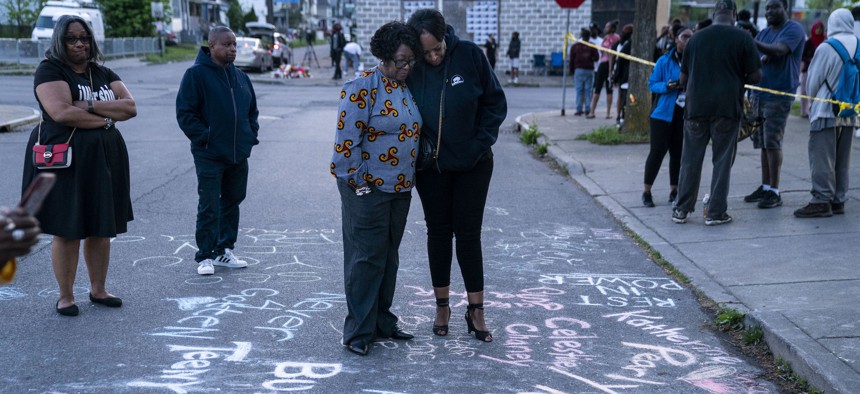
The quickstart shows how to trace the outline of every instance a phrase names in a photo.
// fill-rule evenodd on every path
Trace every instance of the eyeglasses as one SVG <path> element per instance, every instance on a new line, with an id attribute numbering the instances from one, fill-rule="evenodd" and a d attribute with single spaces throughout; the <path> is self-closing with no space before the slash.
<path id="1" fill-rule="evenodd" d="M 74 45 L 79 41 L 84 45 L 90 45 L 92 41 L 92 37 L 88 36 L 79 37 L 71 36 L 64 36 L 63 38 L 64 42 L 68 45 Z"/>
<path id="2" fill-rule="evenodd" d="M 393 62 L 394 66 L 398 69 L 403 69 L 407 67 L 408 65 L 411 69 L 416 64 L 417 60 L 413 58 L 414 59 L 404 60 L 393 60 Z"/>

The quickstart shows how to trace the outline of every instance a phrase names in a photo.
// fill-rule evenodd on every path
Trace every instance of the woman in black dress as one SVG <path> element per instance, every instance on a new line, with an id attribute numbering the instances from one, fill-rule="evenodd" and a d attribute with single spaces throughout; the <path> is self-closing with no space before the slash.
<path id="1" fill-rule="evenodd" d="M 91 29 L 80 16 L 67 15 L 58 19 L 46 57 L 36 69 L 34 84 L 36 96 L 43 114 L 41 124 L 33 130 L 27 147 L 23 173 L 23 184 L 27 186 L 39 171 L 50 171 L 56 174 L 57 181 L 38 216 L 44 233 L 52 235 L 52 263 L 60 294 L 55 308 L 60 315 L 75 316 L 79 313 L 73 293 L 81 242 L 90 280 L 90 301 L 110 307 L 121 307 L 122 300 L 107 292 L 105 285 L 110 257 L 110 238 L 127 231 L 127 223 L 133 219 L 130 195 L 128 154 L 124 140 L 114 123 L 136 117 L 136 105 L 128 89 L 112 70 L 96 63 L 103 60 Z M 36 170 L 32 163 L 32 147 L 38 141 L 42 144 L 64 143 L 69 137 L 73 153 L 72 165 L 68 168 L 50 170 Z"/>

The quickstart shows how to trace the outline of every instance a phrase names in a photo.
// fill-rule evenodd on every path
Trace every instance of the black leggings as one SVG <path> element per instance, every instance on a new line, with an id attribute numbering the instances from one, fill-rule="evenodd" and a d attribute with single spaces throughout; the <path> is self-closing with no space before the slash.
<path id="1" fill-rule="evenodd" d="M 682 152 L 684 120 L 683 118 L 684 110 L 678 106 L 674 106 L 674 110 L 673 119 L 671 123 L 664 121 L 650 118 L 650 150 L 645 164 L 644 179 L 644 183 L 648 185 L 653 185 L 661 166 L 665 156 L 668 150 L 670 158 L 669 168 L 670 174 L 670 185 L 674 186 L 678 185 Z"/>
<path id="2" fill-rule="evenodd" d="M 453 252 L 453 238 L 456 237 L 456 253 L 466 292 L 481 292 L 484 286 L 481 233 L 484 210 L 493 168 L 493 159 L 488 157 L 478 163 L 473 169 L 463 172 L 437 172 L 433 170 L 418 171 L 416 175 L 416 187 L 421 200 L 427 227 L 427 245 L 431 278 L 433 287 L 449 287 Z"/>

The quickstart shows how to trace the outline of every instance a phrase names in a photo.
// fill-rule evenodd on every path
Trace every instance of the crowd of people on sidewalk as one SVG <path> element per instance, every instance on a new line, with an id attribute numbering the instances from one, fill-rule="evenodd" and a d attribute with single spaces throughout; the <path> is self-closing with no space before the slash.
<path id="1" fill-rule="evenodd" d="M 841 88 L 843 64 L 850 65 L 858 47 L 860 6 L 853 10 L 839 9 L 830 14 L 826 29 L 823 22 L 814 23 L 807 37 L 802 26 L 789 18 L 787 0 L 767 0 L 765 7 L 766 28 L 759 32 L 749 20 L 749 11 L 739 10 L 733 0 L 718 0 L 711 17 L 698 23 L 692 30 L 676 19 L 660 31 L 654 51 L 655 64 L 648 82 L 654 100 L 650 117 L 650 149 L 645 164 L 642 204 L 647 207 L 655 207 L 652 187 L 667 152 L 669 156 L 669 203 L 673 206 L 672 221 L 684 224 L 696 207 L 703 160 L 708 145 L 712 145 L 713 169 L 707 200 L 706 226 L 724 224 L 733 221 L 726 209 L 730 177 L 742 124 L 755 130 L 750 136 L 754 147 L 760 151 L 761 184 L 743 200 L 765 210 L 781 206 L 780 178 L 783 159 L 783 139 L 787 121 L 799 87 L 802 95 L 810 94 L 818 100 L 801 99 L 801 116 L 810 121 L 809 158 L 812 183 L 810 204 L 793 211 L 797 218 L 825 217 L 843 213 L 848 185 L 848 167 L 854 128 L 859 127 L 857 114 L 850 111 L 839 113 L 837 105 L 822 101 L 833 99 Z M 601 39 L 595 24 L 580 32 L 580 39 L 570 49 L 569 67 L 573 72 L 576 91 L 576 115 L 594 118 L 601 92 L 607 90 L 606 118 L 610 120 L 614 89 L 618 91 L 616 105 L 616 124 L 623 124 L 629 64 L 631 25 L 623 26 L 620 35 L 616 34 L 618 21 L 606 22 Z M 745 89 L 745 85 L 754 85 L 756 89 Z"/>

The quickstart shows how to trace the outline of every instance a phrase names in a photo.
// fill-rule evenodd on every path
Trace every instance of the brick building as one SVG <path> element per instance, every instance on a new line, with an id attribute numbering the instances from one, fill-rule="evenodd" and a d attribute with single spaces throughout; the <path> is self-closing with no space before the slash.
<path id="1" fill-rule="evenodd" d="M 512 33 L 517 30 L 520 34 L 521 46 L 521 72 L 527 73 L 532 71 L 534 55 L 544 55 L 548 63 L 552 52 L 561 52 L 564 44 L 564 33 L 567 13 L 552 0 L 357 0 L 353 16 L 358 42 L 365 48 L 369 48 L 369 40 L 375 30 L 383 24 L 392 20 L 405 20 L 414 10 L 422 8 L 435 8 L 440 10 L 445 16 L 448 23 L 454 27 L 459 37 L 481 44 L 485 41 L 486 34 L 494 33 L 499 44 L 499 56 L 497 67 L 500 71 L 509 69 L 509 60 L 505 54 Z M 586 0 L 584 4 L 570 13 L 570 30 L 575 32 L 591 23 L 592 1 L 599 2 L 603 0 Z M 634 0 L 619 0 L 628 2 L 631 20 Z"/>

